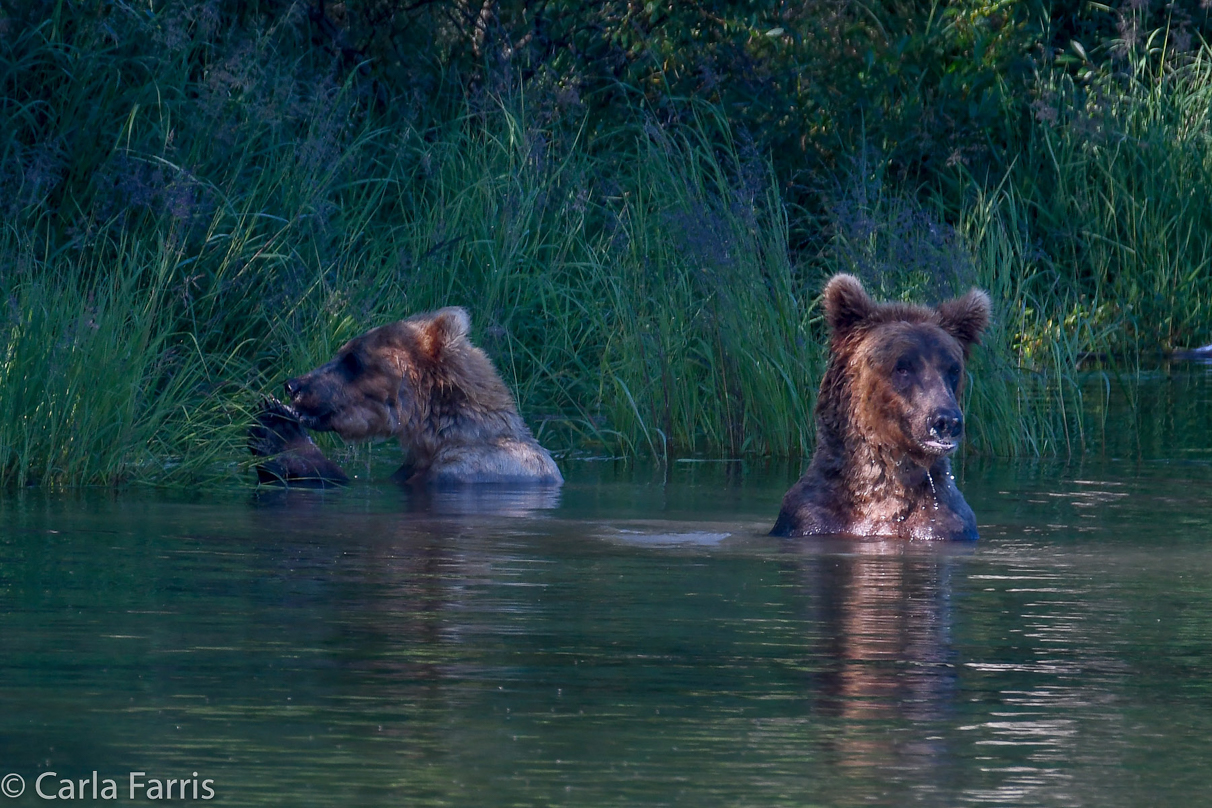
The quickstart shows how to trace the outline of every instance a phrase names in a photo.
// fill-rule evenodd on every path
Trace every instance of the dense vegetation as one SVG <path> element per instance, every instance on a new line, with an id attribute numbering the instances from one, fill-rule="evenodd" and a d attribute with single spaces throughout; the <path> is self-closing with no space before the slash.
<path id="1" fill-rule="evenodd" d="M 439 305 L 462 304 L 542 441 L 554 448 L 630 453 L 804 454 L 812 449 L 811 409 L 823 351 L 816 299 L 822 280 L 836 270 L 854 271 L 881 295 L 924 300 L 980 284 L 994 295 L 997 323 L 974 363 L 969 402 L 972 450 L 997 454 L 1088 451 L 1100 407 L 1078 364 L 1092 354 L 1129 369 L 1172 348 L 1212 342 L 1212 50 L 1212 11 L 1198 3 L 959 0 L 672 2 L 536 0 L 153 1 L 0 0 L 0 290 L 6 302 L 0 333 L 0 483 L 64 484 L 230 478 L 246 460 L 242 434 L 258 395 L 327 358 L 338 344 L 374 324 Z"/>

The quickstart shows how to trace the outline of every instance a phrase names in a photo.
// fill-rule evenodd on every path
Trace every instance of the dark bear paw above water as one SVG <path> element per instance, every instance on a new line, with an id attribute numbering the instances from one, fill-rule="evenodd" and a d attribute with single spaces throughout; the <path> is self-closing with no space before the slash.
<path id="1" fill-rule="evenodd" d="M 328 459 L 314 443 L 300 422 L 299 416 L 292 407 L 273 397 L 265 397 L 255 422 L 249 429 L 249 449 L 254 457 L 267 459 L 256 466 L 258 483 L 320 488 L 348 484 L 349 478 L 337 464 Z"/>
<path id="2" fill-rule="evenodd" d="M 265 396 L 262 400 L 254 425 L 249 428 L 249 448 L 254 457 L 265 457 L 275 455 L 284 451 L 286 446 L 294 441 L 309 439 L 300 423 L 297 415 L 290 406 L 271 396 Z"/>

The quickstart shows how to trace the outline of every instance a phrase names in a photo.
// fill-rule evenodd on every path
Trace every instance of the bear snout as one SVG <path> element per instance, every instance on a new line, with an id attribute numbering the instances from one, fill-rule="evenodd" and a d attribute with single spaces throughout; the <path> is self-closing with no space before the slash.
<path id="1" fill-rule="evenodd" d="M 307 429 L 315 431 L 330 431 L 332 428 L 330 424 L 334 411 L 333 403 L 323 379 L 318 383 L 311 373 L 287 380 L 284 384 L 285 393 L 292 408 L 297 415 L 301 425 Z"/>
<path id="2" fill-rule="evenodd" d="M 930 421 L 928 430 L 930 436 L 941 443 L 956 443 L 962 438 L 964 425 L 962 414 L 957 410 L 946 410 L 936 412 Z"/>
<path id="3" fill-rule="evenodd" d="M 287 380 L 284 384 L 285 393 L 291 405 L 302 415 L 318 415 L 332 408 L 328 404 L 325 385 L 315 383 L 310 374 Z"/>

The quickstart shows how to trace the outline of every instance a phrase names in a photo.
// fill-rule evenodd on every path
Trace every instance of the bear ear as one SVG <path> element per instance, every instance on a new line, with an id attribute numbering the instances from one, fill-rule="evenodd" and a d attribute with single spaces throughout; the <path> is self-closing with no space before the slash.
<path id="1" fill-rule="evenodd" d="M 432 360 L 438 360 L 445 350 L 466 337 L 470 329 L 470 319 L 466 311 L 460 307 L 448 307 L 439 310 L 433 314 L 432 318 L 422 326 L 420 334 L 421 349 L 424 355 Z"/>
<path id="2" fill-rule="evenodd" d="M 936 308 L 938 323 L 940 327 L 960 342 L 966 354 L 970 346 L 979 342 L 979 337 L 989 323 L 991 310 L 991 302 L 988 294 L 981 290 L 974 288 L 962 297 L 940 303 Z"/>
<path id="3" fill-rule="evenodd" d="M 830 279 L 825 288 L 823 296 L 826 319 L 832 331 L 837 335 L 844 335 L 870 317 L 877 305 L 868 296 L 857 278 L 848 274 L 837 274 Z"/>

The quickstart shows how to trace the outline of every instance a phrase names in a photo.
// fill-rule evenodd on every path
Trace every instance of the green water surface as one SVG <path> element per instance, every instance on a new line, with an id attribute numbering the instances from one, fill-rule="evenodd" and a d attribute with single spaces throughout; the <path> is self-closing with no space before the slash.
<path id="1" fill-rule="evenodd" d="M 27 791 L 11 805 L 42 804 L 33 781 L 52 771 L 42 790 L 57 792 L 60 778 L 112 778 L 128 804 L 127 776 L 213 780 L 214 804 L 234 805 L 1165 806 L 1212 804 L 1212 470 L 1206 433 L 1173 441 L 1169 458 L 1128 446 L 1079 462 L 967 461 L 959 480 L 980 521 L 981 542 L 961 547 L 765 538 L 795 468 L 682 461 L 666 469 L 584 460 L 566 464 L 569 482 L 558 499 L 493 492 L 420 498 L 384 482 L 332 493 L 248 492 L 191 496 L 125 492 L 9 493 L 0 503 L 0 772 L 22 774 Z"/>

